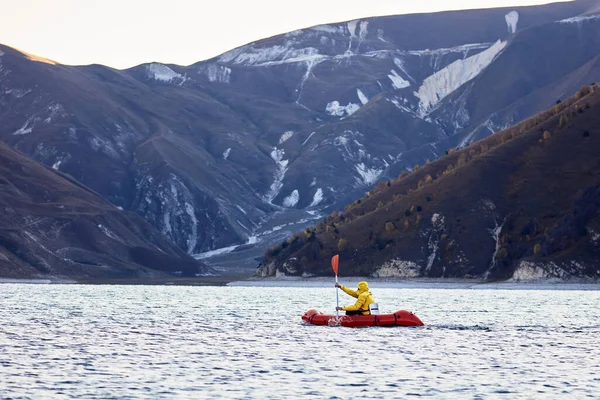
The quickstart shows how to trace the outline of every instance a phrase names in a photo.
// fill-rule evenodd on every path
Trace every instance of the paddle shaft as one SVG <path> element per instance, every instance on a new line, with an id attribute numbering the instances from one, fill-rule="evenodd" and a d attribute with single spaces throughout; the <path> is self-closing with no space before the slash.
<path id="1" fill-rule="evenodd" d="M 336 286 L 336 318 L 339 318 L 339 312 L 337 308 L 339 307 L 339 300 L 338 291 L 338 287 Z M 338 277 L 336 274 L 336 284 L 338 283 Z"/>

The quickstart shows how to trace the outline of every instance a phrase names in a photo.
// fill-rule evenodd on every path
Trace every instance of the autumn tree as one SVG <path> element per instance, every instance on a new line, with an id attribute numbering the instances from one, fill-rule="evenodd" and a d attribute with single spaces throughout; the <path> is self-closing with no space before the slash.
<path id="1" fill-rule="evenodd" d="M 396 228 L 393 222 L 386 222 L 385 227 L 386 232 L 390 233 L 394 232 Z"/>
<path id="2" fill-rule="evenodd" d="M 543 139 L 545 140 L 549 140 L 551 138 L 551 134 L 547 129 L 543 134 Z"/>

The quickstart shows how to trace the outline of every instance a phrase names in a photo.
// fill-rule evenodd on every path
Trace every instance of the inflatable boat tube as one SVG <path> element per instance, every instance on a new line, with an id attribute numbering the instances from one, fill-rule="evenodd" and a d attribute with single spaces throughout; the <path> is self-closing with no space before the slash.
<path id="1" fill-rule="evenodd" d="M 392 314 L 364 315 L 353 315 L 355 316 L 340 315 L 339 318 L 334 315 L 328 314 L 324 314 L 315 309 L 311 309 L 304 313 L 301 320 L 314 325 L 319 325 L 353 327 L 382 326 L 424 326 L 423 322 L 414 314 L 408 311 L 402 310 L 397 311 Z"/>

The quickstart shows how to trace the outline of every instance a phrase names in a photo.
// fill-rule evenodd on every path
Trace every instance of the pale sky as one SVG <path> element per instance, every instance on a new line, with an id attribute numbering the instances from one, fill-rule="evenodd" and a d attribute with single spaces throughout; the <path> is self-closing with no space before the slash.
<path id="1" fill-rule="evenodd" d="M 310 26 L 373 16 L 427 12 L 462 9 L 520 6 L 549 3 L 549 0 L 327 0 L 0 0 L 0 43 L 66 64 L 75 65 L 97 63 L 117 68 L 126 68 L 152 61 L 184 65 L 188 65 L 220 54 L 243 44 L 278 34 Z"/>

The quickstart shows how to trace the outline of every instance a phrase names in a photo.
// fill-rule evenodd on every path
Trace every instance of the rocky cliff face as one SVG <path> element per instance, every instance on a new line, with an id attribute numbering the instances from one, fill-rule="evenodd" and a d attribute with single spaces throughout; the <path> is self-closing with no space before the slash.
<path id="1" fill-rule="evenodd" d="M 600 254 L 600 124 L 600 88 L 596 85 L 583 88 L 577 95 L 517 125 L 455 151 L 402 177 L 381 185 L 345 208 L 343 213 L 333 213 L 315 225 L 268 250 L 265 261 L 257 273 L 264 276 L 279 275 L 311 276 L 332 274 L 328 261 L 338 252 L 345 276 L 402 277 L 475 277 L 483 279 L 600 278 L 597 260 Z"/>
<path id="2" fill-rule="evenodd" d="M 442 156 L 449 147 L 464 146 L 542 110 L 574 92 L 584 84 L 600 79 L 597 56 L 600 50 L 600 19 L 591 13 L 598 1 L 581 0 L 544 6 L 374 18 L 308 28 L 242 46 L 213 59 L 185 67 L 155 63 L 120 71 L 96 65 L 80 67 L 63 66 L 0 45 L 0 139 L 40 162 L 67 173 L 122 208 L 138 213 L 190 255 L 246 243 L 260 249 L 280 238 L 272 233 L 293 223 L 310 224 L 314 219 L 363 195 L 379 181 L 391 179 L 407 169 Z M 239 265 L 255 266 L 250 256 Z"/>
<path id="3" fill-rule="evenodd" d="M 87 279 L 128 278 L 145 278 L 175 276 L 196 276 L 212 272 L 201 263 L 195 260 L 162 235 L 140 217 L 133 213 L 120 210 L 69 176 L 35 162 L 1 144 L 0 149 L 0 220 L 0 277 L 20 278 Z"/>

